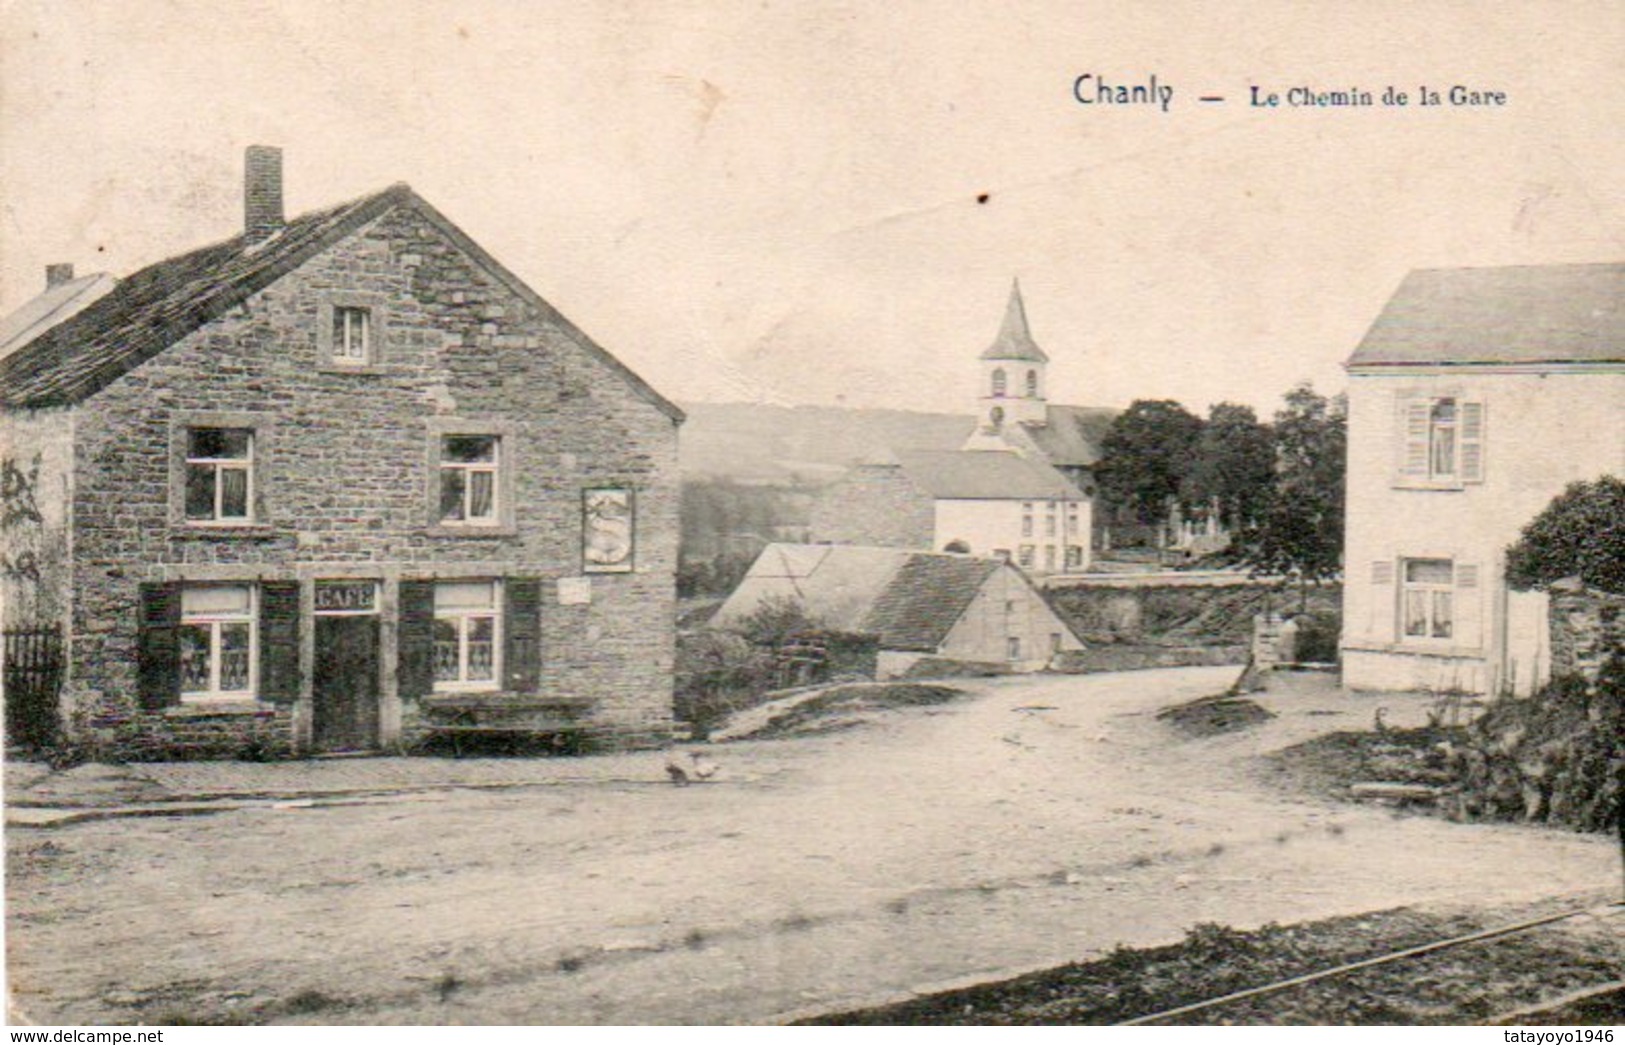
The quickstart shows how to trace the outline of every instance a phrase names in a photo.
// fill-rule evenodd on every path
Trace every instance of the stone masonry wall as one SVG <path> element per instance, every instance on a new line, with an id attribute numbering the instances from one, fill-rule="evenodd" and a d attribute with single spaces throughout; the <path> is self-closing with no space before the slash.
<path id="1" fill-rule="evenodd" d="M 813 505 L 808 536 L 812 542 L 889 547 L 932 549 L 935 520 L 932 498 L 916 487 L 897 466 L 865 465 L 856 468 L 820 493 Z"/>
<path id="2" fill-rule="evenodd" d="M 1552 663 L 1551 677 L 1580 676 L 1593 683 L 1611 652 L 1625 653 L 1625 596 L 1559 583 L 1550 590 L 1549 626 Z"/>
<path id="3" fill-rule="evenodd" d="M 677 525 L 676 424 L 609 364 L 587 352 L 554 316 L 516 295 L 413 208 L 400 206 L 96 394 L 82 407 L 76 442 L 74 672 L 89 728 L 106 738 L 154 750 L 149 738 L 167 733 L 185 748 L 187 708 L 143 713 L 135 704 L 138 588 L 143 581 L 254 580 L 351 576 L 382 582 L 382 684 L 387 702 L 395 696 L 395 596 L 399 580 L 443 576 L 541 576 L 543 690 L 594 700 L 593 726 L 631 744 L 670 736 Z M 187 424 L 218 414 L 248 416 L 255 430 L 256 525 L 229 530 L 186 526 L 173 503 L 174 447 Z M 431 421 L 449 417 L 500 427 L 504 468 L 512 470 L 513 527 L 500 531 L 447 533 L 432 524 Z M 555 582 L 582 574 L 582 490 L 595 485 L 633 488 L 636 519 L 635 573 L 592 575 L 589 605 L 560 605 Z M 322 366 L 317 343 L 323 305 L 348 294 L 375 305 L 376 365 L 355 373 Z M 241 715 L 245 737 L 271 726 L 298 737 L 308 730 L 311 652 L 306 640 L 301 703 L 265 719 L 265 705 Z M 384 714 L 386 742 L 415 713 Z"/>

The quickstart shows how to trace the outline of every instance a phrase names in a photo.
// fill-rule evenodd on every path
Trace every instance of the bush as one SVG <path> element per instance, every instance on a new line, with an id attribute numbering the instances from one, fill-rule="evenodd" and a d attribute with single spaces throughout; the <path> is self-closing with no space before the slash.
<path id="1" fill-rule="evenodd" d="M 759 694 L 771 687 L 776 667 L 773 653 L 755 647 L 742 636 L 728 632 L 707 630 L 678 636 L 674 709 L 677 719 L 691 723 L 702 737 L 733 712 L 754 704 Z"/>
<path id="2" fill-rule="evenodd" d="M 1518 541 L 1507 550 L 1507 580 L 1515 589 L 1542 588 L 1560 579 L 1576 576 L 1588 587 L 1625 595 L 1625 482 L 1610 475 L 1592 481 L 1573 483 L 1524 528 Z"/>

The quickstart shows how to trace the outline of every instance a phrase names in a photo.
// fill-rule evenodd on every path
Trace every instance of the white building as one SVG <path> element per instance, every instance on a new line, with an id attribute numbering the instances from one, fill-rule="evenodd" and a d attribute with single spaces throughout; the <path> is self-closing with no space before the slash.
<path id="1" fill-rule="evenodd" d="M 1347 364 L 1349 379 L 1348 523 L 1346 532 L 1343 655 L 1345 684 L 1354 689 L 1453 689 L 1476 693 L 1531 692 L 1549 672 L 1545 595 L 1509 591 L 1504 580 L 1505 551 L 1528 522 L 1571 482 L 1625 474 L 1625 264 L 1416 271 L 1404 280 Z"/>

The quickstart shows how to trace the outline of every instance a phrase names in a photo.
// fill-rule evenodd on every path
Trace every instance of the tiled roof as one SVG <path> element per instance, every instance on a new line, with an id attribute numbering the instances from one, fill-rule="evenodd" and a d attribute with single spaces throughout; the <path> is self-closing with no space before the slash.
<path id="1" fill-rule="evenodd" d="M 933 651 L 943 643 L 988 578 L 999 568 L 1015 569 L 999 559 L 866 546 L 773 544 L 765 548 L 740 584 L 713 617 L 713 626 L 727 627 L 738 623 L 770 599 L 793 599 L 812 618 L 831 629 L 877 635 L 883 649 Z"/>
<path id="2" fill-rule="evenodd" d="M 996 559 L 919 553 L 909 555 L 877 598 L 857 630 L 879 636 L 881 649 L 931 652 L 939 648 L 990 575 L 1003 565 Z"/>
<path id="3" fill-rule="evenodd" d="M 619 373 L 638 393 L 675 421 L 683 420 L 682 411 L 593 341 L 403 182 L 384 190 L 338 206 L 296 218 L 268 237 L 253 239 L 244 235 L 149 266 L 119 281 L 113 290 L 70 318 L 55 325 L 0 360 L 0 407 L 42 407 L 72 404 L 83 400 L 290 272 L 321 251 L 400 205 L 410 205 L 510 290 L 537 308 L 583 349 Z"/>
<path id="4" fill-rule="evenodd" d="M 896 456 L 905 474 L 926 493 L 937 499 L 994 500 L 1027 499 L 1075 499 L 1079 494 L 1058 471 L 1044 463 L 1026 459 L 1012 451 L 900 451 Z"/>
<path id="5" fill-rule="evenodd" d="M 1031 336 L 1018 281 L 1013 283 L 1004 318 L 995 341 L 980 355 L 982 360 L 1007 360 L 1037 362 L 1047 362 L 1048 358 Z"/>
<path id="6" fill-rule="evenodd" d="M 108 273 L 98 273 L 63 282 L 48 288 L 0 320 L 0 358 L 36 338 L 46 330 L 67 320 L 112 290 L 117 281 Z"/>
<path id="7" fill-rule="evenodd" d="M 1625 362 L 1625 263 L 1423 270 L 1412 271 L 1401 283 L 1348 362 L 1348 367 L 1471 364 L 1519 364 Z"/>

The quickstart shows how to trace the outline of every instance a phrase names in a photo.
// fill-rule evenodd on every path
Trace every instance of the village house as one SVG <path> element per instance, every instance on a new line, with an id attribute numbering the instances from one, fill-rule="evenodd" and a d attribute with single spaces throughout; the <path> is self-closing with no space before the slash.
<path id="1" fill-rule="evenodd" d="M 131 757 L 194 757 L 399 749 L 439 729 L 575 728 L 609 745 L 656 744 L 670 739 L 677 521 L 676 433 L 683 415 L 404 184 L 292 220 L 283 220 L 281 151 L 257 146 L 247 152 L 245 226 L 234 238 L 154 264 L 61 309 L 38 303 L 10 328 L 27 331 L 0 360 L 0 466 L 5 477 L 0 549 L 9 702 L 39 680 L 20 671 L 57 643 L 61 726 Z M 65 297 L 69 273 L 59 268 L 47 293 Z"/>
<path id="2" fill-rule="evenodd" d="M 1415 271 L 1406 277 L 1349 360 L 1349 460 L 1342 655 L 1345 683 L 1353 689 L 1434 689 L 1486 694 L 1529 694 L 1548 677 L 1547 595 L 1509 591 L 1505 581 L 1505 550 L 1536 515 L 1571 482 L 1625 474 L 1625 264 L 1595 264 Z"/>
<path id="3" fill-rule="evenodd" d="M 921 660 L 932 658 L 1025 671 L 1043 670 L 1059 654 L 1081 650 L 1084 646 L 1024 573 L 999 558 L 920 552 L 905 549 L 848 545 L 774 544 L 765 549 L 712 620 L 712 626 L 725 628 L 739 623 L 764 606 L 780 600 L 794 604 L 821 629 L 874 636 L 878 642 L 877 675 L 882 678 L 899 677 Z"/>

